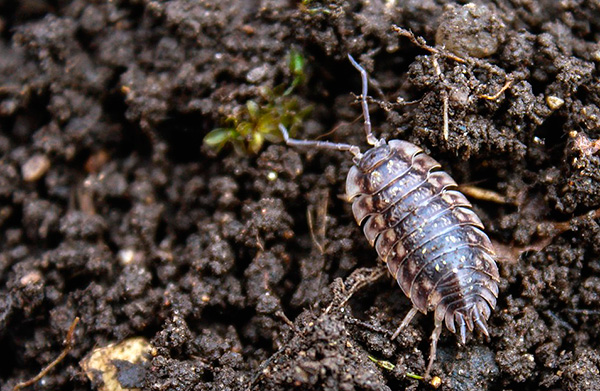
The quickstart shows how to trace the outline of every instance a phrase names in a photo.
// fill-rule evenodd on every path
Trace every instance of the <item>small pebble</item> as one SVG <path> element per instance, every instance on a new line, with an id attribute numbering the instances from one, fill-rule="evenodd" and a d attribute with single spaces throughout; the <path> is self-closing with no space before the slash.
<path id="1" fill-rule="evenodd" d="M 36 154 L 24 163 L 21 168 L 23 179 L 28 182 L 33 182 L 38 180 L 44 176 L 50 167 L 50 161 L 45 155 L 41 154 Z"/>
<path id="2" fill-rule="evenodd" d="M 557 110 L 558 109 L 564 104 L 564 100 L 558 97 L 554 96 L 547 96 L 546 98 L 546 102 L 549 107 L 553 110 Z"/>
<path id="3" fill-rule="evenodd" d="M 21 277 L 20 282 L 21 286 L 25 286 L 35 284 L 41 281 L 42 279 L 42 275 L 37 271 L 32 271 Z"/>
<path id="4" fill-rule="evenodd" d="M 432 387 L 437 389 L 438 388 L 440 387 L 442 382 L 440 377 L 436 376 L 435 376 L 431 379 L 430 383 Z"/>
<path id="5" fill-rule="evenodd" d="M 267 179 L 270 181 L 275 181 L 278 177 L 277 173 L 273 171 L 270 171 L 267 175 Z"/>

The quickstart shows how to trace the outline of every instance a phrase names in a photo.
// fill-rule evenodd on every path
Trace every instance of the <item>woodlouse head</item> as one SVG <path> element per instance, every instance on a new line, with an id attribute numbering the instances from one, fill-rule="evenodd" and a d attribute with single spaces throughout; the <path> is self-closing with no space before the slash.
<path id="1" fill-rule="evenodd" d="M 359 161 L 355 162 L 359 169 L 363 172 L 368 172 L 390 156 L 391 152 L 389 145 L 384 143 L 378 146 L 372 148 L 368 150 L 361 156 Z"/>

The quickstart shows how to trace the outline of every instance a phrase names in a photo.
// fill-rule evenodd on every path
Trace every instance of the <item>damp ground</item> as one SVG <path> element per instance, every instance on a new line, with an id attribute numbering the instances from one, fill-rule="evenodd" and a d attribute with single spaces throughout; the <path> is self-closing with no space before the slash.
<path id="1" fill-rule="evenodd" d="M 67 356 L 29 389 L 85 390 L 103 386 L 87 377 L 79 364 L 94 348 L 144 336 L 152 346 L 147 362 L 133 367 L 120 360 L 121 385 L 146 390 L 359 390 L 432 389 L 428 382 L 414 378 L 425 373 L 433 315 L 419 315 L 394 342 L 388 338 L 412 305 L 387 274 L 344 300 L 357 281 L 380 269 L 375 253 L 352 218 L 351 205 L 344 201 L 345 177 L 353 161 L 338 151 L 296 150 L 277 143 L 242 137 L 218 150 L 203 146 L 203 138 L 215 128 L 235 129 L 235 121 L 256 124 L 250 114 L 255 106 L 260 114 L 298 112 L 295 137 L 351 143 L 366 149 L 359 106 L 360 77 L 345 57 L 350 52 L 369 72 L 372 120 L 377 137 L 413 141 L 441 163 L 469 196 L 498 250 L 501 279 L 498 304 L 489 321 L 490 339 L 476 333 L 462 347 L 448 330 L 443 331 L 432 373 L 446 390 L 558 389 L 563 390 L 600 390 L 600 153 L 600 9 L 597 2 L 511 1 L 480 2 L 463 6 L 452 2 L 306 1 L 82 1 L 46 2 L 33 0 L 0 5 L 0 388 L 5 391 L 34 376 L 61 353 L 69 327 L 79 317 Z M 411 42 L 406 30 L 426 40 Z"/>

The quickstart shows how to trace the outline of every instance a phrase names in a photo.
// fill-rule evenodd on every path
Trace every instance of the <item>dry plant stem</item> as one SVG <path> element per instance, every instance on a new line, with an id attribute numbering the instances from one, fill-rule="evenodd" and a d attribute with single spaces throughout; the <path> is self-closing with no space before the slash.
<path id="1" fill-rule="evenodd" d="M 600 218 L 600 209 L 597 209 L 576 217 L 564 222 L 543 222 L 549 225 L 555 230 L 548 233 L 538 240 L 526 246 L 507 245 L 499 242 L 494 242 L 494 246 L 501 258 L 510 263 L 516 264 L 523 253 L 530 251 L 541 251 L 553 241 L 555 237 L 571 229 L 573 221 L 588 217 L 592 219 L 596 219 Z"/>
<path id="2" fill-rule="evenodd" d="M 596 219 L 600 218 L 600 209 L 596 209 L 598 210 L 591 211 L 585 214 L 576 217 L 568 221 L 564 222 L 558 222 L 553 224 L 555 229 L 559 232 L 555 233 L 558 235 L 563 233 L 571 229 L 571 223 L 575 220 L 584 218 L 588 217 L 592 219 Z"/>
<path id="3" fill-rule="evenodd" d="M 443 137 L 446 142 L 449 136 L 449 132 L 448 101 L 448 95 L 446 89 L 442 89 L 443 111 Z M 439 64 L 435 55 L 432 58 L 432 64 L 434 68 L 436 75 L 440 80 L 441 84 L 445 87 L 446 83 L 442 72 L 441 71 Z"/>
<path id="4" fill-rule="evenodd" d="M 65 342 L 65 347 L 58 357 L 49 364 L 44 368 L 34 377 L 26 381 L 18 383 L 13 387 L 13 391 L 16 391 L 22 388 L 27 387 L 37 382 L 41 379 L 51 370 L 57 365 L 65 358 L 72 348 L 73 338 L 74 332 L 77 325 L 80 319 L 79 317 L 76 317 L 71 324 L 66 337 Z"/>
<path id="5" fill-rule="evenodd" d="M 392 29 L 401 36 L 406 37 L 414 44 L 420 48 L 429 52 L 455 61 L 461 63 L 479 67 L 488 71 L 493 74 L 501 75 L 505 76 L 505 72 L 486 61 L 481 59 L 471 57 L 463 58 L 459 57 L 448 51 L 441 48 L 430 47 L 423 38 L 417 37 L 410 31 L 399 27 L 393 24 Z"/>
<path id="6" fill-rule="evenodd" d="M 516 204 L 509 200 L 504 196 L 494 191 L 473 186 L 467 185 L 459 185 L 458 190 L 467 196 L 473 198 L 480 200 L 492 202 L 500 204 Z"/>
<path id="7" fill-rule="evenodd" d="M 448 97 L 446 91 L 444 91 L 443 94 L 443 137 L 445 141 L 447 141 L 449 136 L 449 129 L 448 108 Z"/>
<path id="8" fill-rule="evenodd" d="M 363 277 L 361 275 L 348 291 L 347 295 L 344 298 L 340 303 L 336 303 L 335 298 L 326 309 L 325 314 L 329 313 L 334 306 L 339 307 L 343 307 L 352 297 L 355 293 L 364 287 L 375 282 L 380 278 L 387 273 L 387 267 L 380 267 L 375 268 L 370 275 Z"/>
<path id="9" fill-rule="evenodd" d="M 495 100 L 499 98 L 501 94 L 507 90 L 512 85 L 513 81 L 513 80 L 509 78 L 505 83 L 503 87 L 496 93 L 493 95 L 489 95 L 481 94 L 483 95 L 478 95 L 479 98 L 490 100 Z"/>
<path id="10" fill-rule="evenodd" d="M 401 36 L 406 37 L 414 44 L 420 48 L 433 54 L 433 60 L 432 60 L 436 75 L 440 78 L 441 82 L 445 86 L 446 84 L 441 71 L 439 65 L 435 56 L 441 56 L 463 64 L 476 65 L 493 73 L 500 73 L 488 63 L 477 59 L 470 58 L 464 59 L 446 51 L 446 50 L 436 48 L 428 45 L 423 38 L 417 37 L 410 31 L 394 25 L 391 28 Z M 443 137 L 446 142 L 449 136 L 448 101 L 448 94 L 446 90 L 442 90 L 443 108 Z M 495 100 L 511 86 L 513 82 L 512 78 L 507 78 L 507 80 L 502 88 L 498 92 L 493 95 L 485 95 L 487 94 L 478 95 L 479 98 L 491 100 Z"/>
<path id="11" fill-rule="evenodd" d="M 282 310 L 278 310 L 275 312 L 275 316 L 276 316 L 286 323 L 295 333 L 298 333 L 299 331 L 295 325 L 293 323 L 285 314 Z"/>
<path id="12" fill-rule="evenodd" d="M 311 238 L 321 254 L 325 254 L 325 249 L 327 242 L 326 237 L 327 212 L 329 193 L 328 191 L 323 191 L 320 197 L 322 201 L 317 206 L 311 205 L 307 208 L 307 217 Z M 316 221 L 316 227 L 314 226 Z"/>
<path id="13" fill-rule="evenodd" d="M 401 28 L 395 24 L 391 28 L 401 36 L 406 37 L 414 44 L 419 47 L 433 54 L 437 54 L 442 56 L 453 60 L 460 63 L 466 63 L 468 62 L 464 59 L 448 52 L 447 51 L 438 49 L 427 45 L 424 39 L 420 37 L 416 37 L 411 31 Z"/>
<path id="14" fill-rule="evenodd" d="M 353 285 L 349 291 L 348 296 L 340 303 L 340 307 L 345 305 L 355 293 L 364 287 L 375 282 L 381 278 L 387 272 L 387 268 L 379 267 L 371 273 L 372 274 L 365 279 L 362 279 L 358 281 Z"/>

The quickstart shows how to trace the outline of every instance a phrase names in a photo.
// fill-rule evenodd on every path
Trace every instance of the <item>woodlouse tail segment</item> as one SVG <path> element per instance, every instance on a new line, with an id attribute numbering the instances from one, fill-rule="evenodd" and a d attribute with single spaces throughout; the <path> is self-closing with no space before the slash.
<path id="1" fill-rule="evenodd" d="M 464 345 L 466 344 L 466 340 L 467 324 L 466 319 L 469 319 L 460 313 L 456 313 L 454 316 L 455 321 L 457 326 L 458 326 L 458 332 L 461 344 Z"/>
<path id="2" fill-rule="evenodd" d="M 452 308 L 448 308 L 445 315 L 445 322 L 448 329 L 458 335 L 461 343 L 465 346 L 466 340 L 467 330 L 472 333 L 476 327 L 489 339 L 489 332 L 487 326 L 487 320 L 491 313 L 490 305 L 484 298 L 479 297 L 475 303 L 468 307 L 457 310 Z"/>
<path id="3" fill-rule="evenodd" d="M 299 147 L 315 148 L 322 149 L 327 149 L 341 151 L 346 151 L 351 153 L 356 159 L 360 159 L 362 155 L 358 146 L 342 143 L 335 143 L 326 141 L 308 140 L 302 140 L 294 139 L 289 137 L 289 133 L 283 124 L 279 124 L 279 128 L 282 134 L 283 139 L 288 146 Z"/>
<path id="4" fill-rule="evenodd" d="M 487 320 L 491 313 L 490 304 L 484 299 L 477 302 L 477 304 L 473 307 L 472 314 L 472 318 L 474 323 L 485 336 L 489 341 L 489 333 L 487 324 Z"/>

